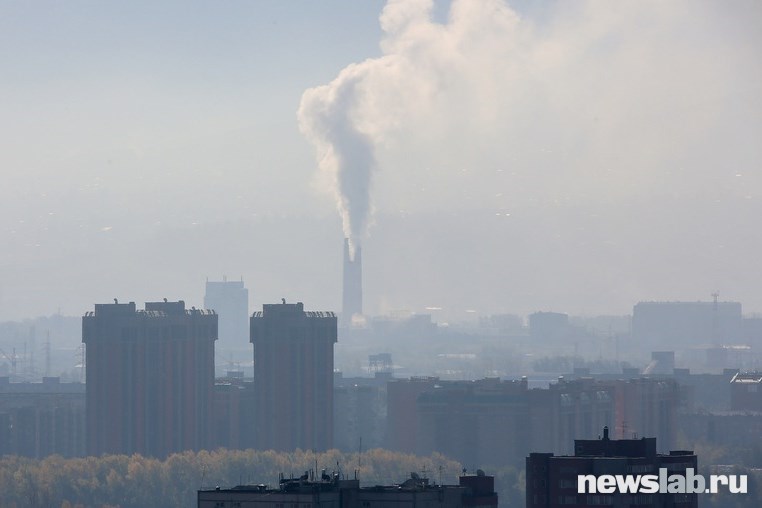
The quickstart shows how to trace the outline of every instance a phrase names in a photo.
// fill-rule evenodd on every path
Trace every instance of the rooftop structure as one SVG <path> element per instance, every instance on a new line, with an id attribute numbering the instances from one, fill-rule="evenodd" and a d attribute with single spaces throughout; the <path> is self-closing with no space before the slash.
<path id="1" fill-rule="evenodd" d="M 278 508 L 286 506 L 300 506 L 330 508 L 359 508 L 376 507 L 415 508 L 419 507 L 434 508 L 495 508 L 499 502 L 494 489 L 494 477 L 485 475 L 481 470 L 477 475 L 460 476 L 458 485 L 436 485 L 414 473 L 405 481 L 395 485 L 380 485 L 362 488 L 358 479 L 345 480 L 337 473 L 327 474 L 324 469 L 319 477 L 312 471 L 306 471 L 300 478 L 280 479 L 278 489 L 272 489 L 264 485 L 243 485 L 228 489 L 198 490 L 198 508 L 217 508 L 221 506 L 256 506 L 260 508 Z"/>

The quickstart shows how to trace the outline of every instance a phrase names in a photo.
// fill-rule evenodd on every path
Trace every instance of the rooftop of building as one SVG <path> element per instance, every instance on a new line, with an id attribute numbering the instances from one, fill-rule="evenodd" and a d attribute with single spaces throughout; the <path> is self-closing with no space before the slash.
<path id="1" fill-rule="evenodd" d="M 286 303 L 285 297 L 280 304 L 263 304 L 263 311 L 254 311 L 250 317 L 255 318 L 289 316 L 301 315 L 310 318 L 336 318 L 336 313 L 329 311 L 304 311 L 304 305 L 301 301 L 294 304 Z"/>
<path id="2" fill-rule="evenodd" d="M 166 299 L 160 302 L 145 302 L 145 310 L 137 310 L 135 302 L 123 304 L 114 299 L 114 303 L 104 304 L 95 304 L 95 310 L 86 312 L 84 317 L 103 317 L 136 316 L 146 318 L 163 318 L 169 316 L 186 315 L 216 315 L 215 311 L 211 310 L 199 309 L 193 306 L 189 309 L 185 309 L 185 302 L 181 300 L 175 302 L 171 302 Z"/>
<path id="3" fill-rule="evenodd" d="M 319 492 L 337 492 L 341 490 L 358 490 L 362 492 L 387 493 L 438 491 L 442 489 L 462 489 L 479 485 L 472 480 L 476 478 L 488 480 L 490 495 L 495 493 L 491 491 L 494 486 L 494 477 L 486 475 L 483 471 L 478 470 L 477 474 L 460 476 L 460 484 L 456 485 L 437 484 L 426 478 L 422 478 L 416 473 L 411 473 L 411 477 L 398 484 L 361 487 L 358 479 L 342 479 L 340 474 L 336 472 L 328 473 L 324 469 L 319 477 L 312 471 L 307 471 L 301 476 L 297 478 L 286 478 L 280 475 L 278 488 L 272 488 L 266 484 L 240 485 L 225 489 L 218 487 L 214 489 L 201 489 L 201 492 L 251 493 L 255 494 L 270 495 L 280 493 L 311 494 Z M 485 491 L 479 494 L 487 494 Z"/>
<path id="4" fill-rule="evenodd" d="M 61 382 L 59 377 L 43 377 L 41 382 L 10 382 L 9 376 L 2 376 L 0 379 L 0 393 L 17 394 L 85 394 L 85 383 L 75 382 Z"/>
<path id="5" fill-rule="evenodd" d="M 731 383 L 740 384 L 762 384 L 762 372 L 751 372 L 741 373 L 739 372 L 732 378 Z"/>
<path id="6" fill-rule="evenodd" d="M 604 457 L 651 458 L 665 455 L 657 454 L 656 447 L 656 438 L 624 439 L 611 439 L 609 436 L 609 431 L 608 427 L 603 427 L 603 436 L 596 440 L 575 440 L 575 452 L 574 457 Z M 678 450 L 676 451 L 670 451 L 669 456 L 693 455 L 693 451 Z"/>

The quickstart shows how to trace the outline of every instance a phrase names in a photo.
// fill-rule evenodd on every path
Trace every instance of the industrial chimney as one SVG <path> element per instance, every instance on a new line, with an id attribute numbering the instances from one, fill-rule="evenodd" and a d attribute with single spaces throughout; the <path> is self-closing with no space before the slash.
<path id="1" fill-rule="evenodd" d="M 350 326 L 353 315 L 362 315 L 362 254 L 360 245 L 354 245 L 354 256 L 352 256 L 349 239 L 345 237 L 344 244 L 343 278 L 342 313 L 341 319 L 344 326 Z"/>

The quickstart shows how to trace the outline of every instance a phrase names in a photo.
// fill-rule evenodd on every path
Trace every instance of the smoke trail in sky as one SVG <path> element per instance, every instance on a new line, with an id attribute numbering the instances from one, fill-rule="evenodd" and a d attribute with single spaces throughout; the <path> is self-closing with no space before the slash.
<path id="1" fill-rule="evenodd" d="M 457 48 L 458 44 L 474 38 L 474 33 L 505 28 L 505 23 L 512 24 L 514 15 L 502 1 L 454 2 L 449 23 L 445 25 L 431 21 L 432 0 L 390 0 L 385 7 L 380 21 L 386 36 L 382 42 L 384 56 L 348 66 L 329 84 L 307 90 L 303 95 L 298 114 L 302 132 L 316 147 L 320 169 L 331 175 L 331 182 L 343 223 L 344 234 L 349 238 L 353 249 L 366 233 L 371 213 L 370 193 L 373 174 L 377 165 L 375 151 L 387 132 L 394 129 L 414 109 L 423 110 L 449 87 L 458 85 L 453 77 L 464 70 L 461 65 L 465 56 Z"/>
<path id="2" fill-rule="evenodd" d="M 380 209 L 393 210 L 426 207 L 438 210 L 492 208 L 498 212 L 526 204 L 625 199 L 662 193 L 668 201 L 675 193 L 699 193 L 721 188 L 743 193 L 734 174 L 750 174 L 755 155 L 749 151 L 748 137 L 758 126 L 759 97 L 751 85 L 759 80 L 761 66 L 751 64 L 755 39 L 749 19 L 759 19 L 760 9 L 747 2 L 751 17 L 720 8 L 713 2 L 553 2 L 523 3 L 521 15 L 502 0 L 451 0 L 445 21 L 433 15 L 433 0 L 389 0 L 380 15 L 382 56 L 345 67 L 331 83 L 304 91 L 298 114 L 301 131 L 316 148 L 320 169 L 329 177 L 347 237 L 355 244 L 365 236 L 372 213 L 371 189 Z"/>
<path id="3" fill-rule="evenodd" d="M 350 251 L 354 256 L 354 250 L 365 232 L 370 213 L 370 193 L 371 175 L 375 167 L 372 142 L 368 135 L 360 130 L 353 119 L 357 82 L 362 79 L 362 74 L 356 72 L 358 66 L 353 66 L 346 70 L 330 85 L 312 89 L 305 92 L 299 112 L 302 131 L 311 139 L 318 149 L 320 168 L 332 175 L 337 204 L 342 220 L 345 237 L 350 238 Z"/>

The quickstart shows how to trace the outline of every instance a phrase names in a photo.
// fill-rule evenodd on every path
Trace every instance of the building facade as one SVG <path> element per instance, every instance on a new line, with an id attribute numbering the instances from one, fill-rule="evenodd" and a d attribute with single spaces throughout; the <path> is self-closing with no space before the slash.
<path id="1" fill-rule="evenodd" d="M 552 453 L 531 453 L 526 459 L 526 508 L 541 508 L 603 506 L 632 506 L 658 508 L 669 507 L 697 508 L 698 503 L 697 494 L 585 493 L 578 493 L 578 475 L 657 474 L 660 468 L 666 468 L 673 474 L 685 474 L 688 467 L 697 470 L 697 456 L 690 451 L 673 451 L 668 454 L 658 454 L 656 450 L 656 438 L 614 440 L 609 438 L 608 428 L 604 428 L 603 437 L 597 440 L 575 440 L 575 452 L 573 456 L 557 456 Z"/>
<path id="2" fill-rule="evenodd" d="M 39 459 L 55 454 L 65 457 L 77 457 L 85 455 L 85 385 L 81 383 L 61 383 L 59 377 L 44 377 L 40 383 L 11 383 L 8 377 L 0 377 L 0 455 L 16 455 Z"/>
<path id="3" fill-rule="evenodd" d="M 762 372 L 751 372 L 749 373 L 739 373 L 734 376 L 730 382 L 731 398 L 731 409 L 735 411 L 749 411 L 762 412 Z"/>
<path id="4" fill-rule="evenodd" d="M 337 319 L 334 313 L 304 311 L 303 303 L 287 304 L 264 304 L 262 312 L 255 312 L 250 319 L 250 339 L 253 344 L 255 403 L 255 440 L 257 449 L 271 449 L 279 451 L 291 451 L 297 449 L 321 451 L 333 448 L 333 408 L 334 376 L 333 349 L 337 339 Z"/>
<path id="5" fill-rule="evenodd" d="M 86 405 L 87 451 L 88 455 L 140 453 L 147 456 L 164 457 L 173 452 L 208 448 L 212 443 L 212 428 L 214 377 L 214 342 L 217 336 L 217 315 L 210 311 L 185 308 L 184 301 L 172 302 L 147 302 L 144 310 L 137 310 L 134 302 L 123 304 L 95 304 L 95 312 L 89 312 L 83 317 L 82 339 L 86 346 Z"/>

